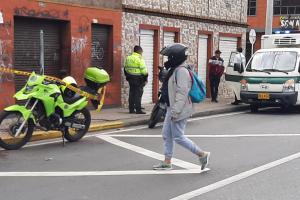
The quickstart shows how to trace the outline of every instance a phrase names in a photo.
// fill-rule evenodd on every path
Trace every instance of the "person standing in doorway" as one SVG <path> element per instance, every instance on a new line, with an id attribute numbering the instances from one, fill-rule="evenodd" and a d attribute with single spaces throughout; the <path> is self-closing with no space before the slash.
<path id="1" fill-rule="evenodd" d="M 190 99 L 189 94 L 192 84 L 192 80 L 189 72 L 185 65 L 183 64 L 187 58 L 187 48 L 184 44 L 176 43 L 163 48 L 160 53 L 161 54 L 168 57 L 168 61 L 163 66 L 168 69 L 168 73 L 163 83 L 162 96 L 166 96 L 165 100 L 167 105 L 167 111 L 163 126 L 162 132 L 164 144 L 164 151 L 165 159 L 160 163 L 153 166 L 153 170 L 171 170 L 172 168 L 171 160 L 173 156 L 174 141 L 196 155 L 199 159 L 202 171 L 207 166 L 209 159 L 210 153 L 202 150 L 192 141 L 184 135 L 187 119 L 193 114 L 193 105 Z"/>
<path id="2" fill-rule="evenodd" d="M 218 89 L 221 77 L 224 72 L 224 61 L 220 56 L 222 52 L 220 50 L 216 50 L 215 52 L 215 56 L 211 57 L 209 60 L 209 76 L 211 92 L 211 101 L 216 103 L 219 101 L 217 100 L 218 94 Z"/>
<path id="3" fill-rule="evenodd" d="M 145 61 L 142 56 L 143 51 L 142 47 L 138 46 L 134 46 L 134 51 L 131 55 L 126 58 L 125 63 L 124 71 L 126 78 L 126 79 L 129 83 L 130 90 L 129 93 L 129 113 L 143 114 L 147 114 L 146 113 L 142 111 L 141 102 L 142 97 L 143 93 L 143 87 L 146 85 L 148 76 L 147 68 L 145 64 Z"/>
<path id="4" fill-rule="evenodd" d="M 241 73 L 243 72 L 245 67 L 246 67 L 246 59 L 242 52 L 243 52 L 243 48 L 239 47 L 237 49 L 237 54 L 235 55 L 233 60 L 234 66 L 236 65 L 240 66 L 241 71 L 239 72 Z M 234 90 L 235 100 L 235 101 L 230 104 L 235 105 L 239 105 L 237 104 L 241 103 L 241 101 L 239 97 L 241 96 L 239 95 L 237 95 Z"/>

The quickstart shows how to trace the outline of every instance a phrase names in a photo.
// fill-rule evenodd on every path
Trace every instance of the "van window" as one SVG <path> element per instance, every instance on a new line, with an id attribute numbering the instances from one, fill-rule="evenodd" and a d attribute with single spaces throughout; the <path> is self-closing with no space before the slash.
<path id="1" fill-rule="evenodd" d="M 229 61 L 228 67 L 233 67 L 234 65 L 234 59 L 237 53 L 238 52 L 231 52 L 231 53 Z"/>
<path id="2" fill-rule="evenodd" d="M 297 52 L 285 51 L 274 51 L 270 52 L 263 52 L 257 53 L 254 55 L 247 68 L 247 71 L 256 70 L 270 71 L 274 70 L 289 71 L 294 71 L 294 70 L 296 66 L 297 56 Z"/>

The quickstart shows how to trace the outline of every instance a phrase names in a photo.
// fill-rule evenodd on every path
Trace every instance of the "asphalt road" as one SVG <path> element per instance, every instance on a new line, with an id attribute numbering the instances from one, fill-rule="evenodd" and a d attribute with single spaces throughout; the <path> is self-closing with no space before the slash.
<path id="1" fill-rule="evenodd" d="M 188 123 L 186 134 L 203 149 L 211 152 L 211 160 L 207 171 L 200 171 L 197 157 L 176 144 L 174 171 L 152 171 L 152 165 L 157 164 L 162 157 L 162 149 L 161 126 L 151 130 L 144 127 L 133 127 L 125 129 L 100 132 L 96 135 L 89 135 L 77 143 L 68 143 L 63 148 L 60 140 L 45 141 L 31 144 L 18 151 L 8 151 L 0 150 L 0 199 L 11 200 L 100 200 L 155 200 L 176 199 L 227 200 L 293 200 L 300 199 L 300 111 L 295 111 L 283 114 L 279 109 L 263 110 L 258 113 L 235 113 L 205 117 L 193 119 Z"/>

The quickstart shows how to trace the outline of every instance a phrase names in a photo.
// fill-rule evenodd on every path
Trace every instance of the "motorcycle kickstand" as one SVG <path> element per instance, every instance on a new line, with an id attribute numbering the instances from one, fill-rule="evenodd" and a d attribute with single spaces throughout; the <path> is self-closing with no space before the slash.
<path id="1" fill-rule="evenodd" d="M 62 132 L 62 136 L 63 148 L 65 145 L 65 129 L 63 129 Z"/>

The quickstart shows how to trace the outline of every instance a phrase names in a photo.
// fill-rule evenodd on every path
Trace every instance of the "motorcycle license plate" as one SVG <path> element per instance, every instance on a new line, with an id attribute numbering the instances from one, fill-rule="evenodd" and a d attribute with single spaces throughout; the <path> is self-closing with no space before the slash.
<path id="1" fill-rule="evenodd" d="M 259 93 L 258 95 L 258 99 L 265 100 L 271 99 L 270 98 L 270 94 L 268 93 Z"/>

